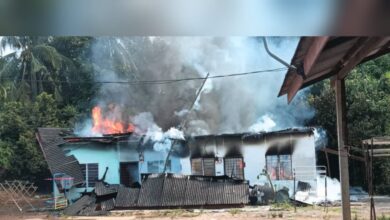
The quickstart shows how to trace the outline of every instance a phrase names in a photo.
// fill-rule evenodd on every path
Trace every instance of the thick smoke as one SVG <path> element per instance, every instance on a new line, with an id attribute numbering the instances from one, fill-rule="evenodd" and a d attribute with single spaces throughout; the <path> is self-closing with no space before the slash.
<path id="1" fill-rule="evenodd" d="M 114 103 L 122 108 L 122 114 L 130 116 L 124 120 L 131 121 L 144 132 L 151 128 L 141 122 L 146 113 L 155 120 L 148 126 L 159 126 L 164 131 L 178 125 L 181 121 L 186 119 L 185 133 L 190 135 L 201 134 L 275 130 L 304 125 L 304 121 L 314 115 L 313 109 L 309 108 L 304 99 L 304 92 L 294 99 L 293 104 L 287 105 L 286 97 L 276 98 L 287 70 L 283 70 L 242 76 L 208 79 L 192 111 L 188 110 L 194 101 L 196 92 L 203 80 L 195 80 L 170 83 L 156 83 L 115 84 L 105 83 L 101 85 L 98 95 L 94 100 L 94 104 L 105 106 Z M 212 76 L 279 68 L 284 67 L 268 55 L 263 46 L 261 38 L 232 37 L 226 38 L 204 37 L 131 37 L 129 38 L 97 38 L 92 51 L 93 56 L 96 81 L 137 81 L 175 79 L 198 77 L 203 77 L 208 73 Z M 299 38 L 273 38 L 268 40 L 270 49 L 285 61 L 289 62 L 296 48 Z"/>
<path id="2" fill-rule="evenodd" d="M 326 148 L 328 143 L 328 139 L 327 135 L 326 130 L 320 127 L 316 127 L 314 130 L 315 147 L 317 151 L 318 150 L 322 148 Z"/>

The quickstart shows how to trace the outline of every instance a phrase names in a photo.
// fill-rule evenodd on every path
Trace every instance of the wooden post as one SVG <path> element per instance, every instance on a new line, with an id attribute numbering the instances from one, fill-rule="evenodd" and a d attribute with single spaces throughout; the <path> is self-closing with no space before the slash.
<path id="1" fill-rule="evenodd" d="M 342 215 L 344 220 L 350 220 L 351 218 L 350 206 L 349 183 L 348 157 L 348 152 L 345 146 L 346 127 L 345 108 L 346 101 L 345 98 L 345 84 L 344 79 L 336 79 L 335 85 L 336 101 L 337 130 L 338 142 L 339 159 L 340 179 L 341 190 L 342 208 Z"/>
<path id="2" fill-rule="evenodd" d="M 327 176 L 331 177 L 331 173 L 329 160 L 328 153 L 329 152 L 325 151 L 326 160 L 327 164 Z"/>

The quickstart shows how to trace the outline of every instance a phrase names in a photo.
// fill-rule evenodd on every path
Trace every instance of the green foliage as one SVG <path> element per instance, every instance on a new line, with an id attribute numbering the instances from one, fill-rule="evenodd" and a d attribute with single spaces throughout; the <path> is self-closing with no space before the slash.
<path id="1" fill-rule="evenodd" d="M 0 50 L 9 47 L 20 50 L 5 56 L 0 56 L 0 178 L 17 179 L 41 180 L 47 173 L 47 166 L 35 137 L 37 127 L 72 127 L 77 115 L 88 109 L 91 98 L 97 89 L 93 82 L 94 64 L 90 61 L 93 38 L 89 37 L 3 37 L 0 43 Z"/>
<path id="2" fill-rule="evenodd" d="M 13 154 L 12 147 L 8 142 L 0 141 L 0 170 L 5 170 L 10 168 L 12 155 Z M 1 176 L 1 172 L 0 174 Z"/>
<path id="3" fill-rule="evenodd" d="M 358 147 L 361 145 L 361 140 L 376 136 L 390 135 L 390 54 L 363 64 L 354 69 L 349 75 L 346 80 L 347 122 L 348 129 L 347 140 L 347 144 Z M 328 80 L 316 84 L 311 87 L 311 94 L 309 97 L 309 102 L 316 110 L 315 118 L 308 125 L 322 126 L 328 131 L 329 147 L 337 147 L 337 137 L 335 107 L 335 95 L 333 89 L 330 85 L 330 81 Z M 374 185 L 378 186 L 380 193 L 390 193 L 390 186 L 386 190 L 381 185 L 390 185 L 390 160 L 386 159 L 377 159 L 374 163 Z M 350 171 L 351 175 L 351 185 L 362 185 L 364 182 L 364 167 L 360 162 L 350 161 L 351 165 Z M 337 163 L 337 159 L 333 162 Z"/>
<path id="4" fill-rule="evenodd" d="M 46 163 L 43 158 L 42 154 L 35 138 L 35 132 L 37 127 L 65 127 L 70 126 L 69 122 L 75 117 L 76 113 L 75 107 L 67 106 L 63 108 L 59 107 L 52 95 L 46 93 L 42 93 L 36 97 L 35 101 L 30 103 L 26 102 L 13 101 L 4 103 L 0 108 L 0 154 L 1 158 L 0 163 L 1 167 L 6 170 L 4 176 L 8 178 L 28 179 L 33 181 L 42 179 L 47 172 Z"/>
<path id="5" fill-rule="evenodd" d="M 383 214 L 377 218 L 379 219 L 377 220 L 390 220 L 390 216 L 385 216 L 387 215 Z"/>

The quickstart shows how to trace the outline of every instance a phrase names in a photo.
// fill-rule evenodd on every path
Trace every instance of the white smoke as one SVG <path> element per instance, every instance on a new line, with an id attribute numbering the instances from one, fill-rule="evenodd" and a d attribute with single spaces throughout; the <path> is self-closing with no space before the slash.
<path id="1" fill-rule="evenodd" d="M 251 132 L 267 132 L 272 130 L 276 125 L 276 124 L 267 113 L 266 115 L 264 115 L 259 119 L 258 120 L 255 124 L 251 125 L 248 130 Z"/>
<path id="2" fill-rule="evenodd" d="M 103 135 L 99 133 L 95 132 L 94 133 L 92 129 L 93 127 L 93 123 L 91 119 L 87 119 L 81 123 L 76 123 L 75 125 L 74 132 L 77 136 L 88 137 L 102 137 Z"/>
<path id="3" fill-rule="evenodd" d="M 153 116 L 150 112 L 143 112 L 133 117 L 133 123 L 136 128 L 135 132 L 139 135 L 144 135 L 144 140 L 143 138 L 144 143 L 150 141 L 154 142 L 153 147 L 155 151 L 162 151 L 167 152 L 171 149 L 172 145 L 172 140 L 174 139 L 181 140 L 185 140 L 184 133 L 176 128 L 172 127 L 168 129 L 165 133 L 162 128 L 155 124 Z"/>
<path id="4" fill-rule="evenodd" d="M 172 140 L 174 139 L 181 140 L 185 140 L 184 135 L 184 133 L 176 128 L 171 128 L 164 132 L 163 132 L 161 128 L 155 129 L 148 129 L 147 133 L 145 135 L 144 141 L 146 141 L 150 140 L 154 143 L 153 147 L 155 151 L 164 151 L 166 152 L 170 150 L 172 146 Z"/>
<path id="5" fill-rule="evenodd" d="M 295 198 L 296 200 L 311 204 L 317 204 L 325 202 L 336 202 L 341 200 L 341 192 L 340 183 L 337 179 L 333 179 L 329 177 L 325 176 L 317 176 L 316 180 L 317 182 L 317 187 L 315 193 L 316 194 L 313 194 L 308 191 L 300 191 L 296 192 Z"/>
<path id="6" fill-rule="evenodd" d="M 317 196 L 318 202 L 322 202 L 326 200 L 332 202 L 341 200 L 341 189 L 340 182 L 335 178 L 325 177 L 321 176 L 317 176 Z M 325 180 L 326 182 L 326 187 L 325 184 Z"/>
<path id="7" fill-rule="evenodd" d="M 135 133 L 139 134 L 141 135 L 145 133 L 149 134 L 158 133 L 162 133 L 162 129 L 158 126 L 155 124 L 153 116 L 150 112 L 142 112 L 133 117 L 132 123 L 134 124 L 135 128 Z M 158 137 L 154 137 L 154 139 L 161 139 Z M 148 135 L 151 137 L 154 135 Z"/>
<path id="8" fill-rule="evenodd" d="M 156 151 L 164 152 L 168 152 L 171 148 L 172 144 L 172 141 L 170 139 L 166 138 L 167 139 L 164 139 L 160 141 L 155 142 L 153 146 L 153 149 Z"/>
<path id="9" fill-rule="evenodd" d="M 318 149 L 327 147 L 328 142 L 328 138 L 327 135 L 326 130 L 320 127 L 316 127 L 315 129 L 314 127 L 314 135 L 315 143 L 315 147 L 318 151 Z"/>
<path id="10" fill-rule="evenodd" d="M 169 130 L 164 133 L 166 137 L 170 138 L 171 139 L 185 140 L 184 135 L 184 133 L 176 128 L 172 127 L 173 128 L 167 129 Z"/>

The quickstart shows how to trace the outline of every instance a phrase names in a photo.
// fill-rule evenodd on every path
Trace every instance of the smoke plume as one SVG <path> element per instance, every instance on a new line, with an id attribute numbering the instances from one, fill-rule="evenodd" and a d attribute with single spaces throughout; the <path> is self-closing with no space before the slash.
<path id="1" fill-rule="evenodd" d="M 200 96 L 196 101 L 191 112 L 189 108 L 195 100 L 195 95 L 203 80 L 194 80 L 169 83 L 145 83 L 147 81 L 204 77 L 208 72 L 212 76 L 255 71 L 260 70 L 282 68 L 281 64 L 271 58 L 264 49 L 261 38 L 251 37 L 174 37 L 146 37 L 106 38 L 102 37 L 96 39 L 92 50 L 96 81 L 143 81 L 144 83 L 102 83 L 98 94 L 94 99 L 94 104 L 104 106 L 114 103 L 122 108 L 122 115 L 127 115 L 126 121 L 132 121 L 136 128 L 145 132 L 149 129 L 166 131 L 170 128 L 179 125 L 181 121 L 187 120 L 184 131 L 187 135 L 231 133 L 233 132 L 266 131 L 302 126 L 306 120 L 314 116 L 314 111 L 306 103 L 305 92 L 301 92 L 294 100 L 292 104 L 288 105 L 285 97 L 277 98 L 286 70 L 276 71 L 240 76 L 209 79 L 207 80 Z M 290 61 L 298 42 L 299 38 L 272 38 L 267 40 L 271 51 L 286 61 Z M 146 117 L 153 118 L 153 123 L 146 124 L 141 121 Z"/>

